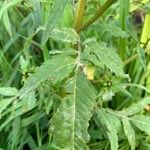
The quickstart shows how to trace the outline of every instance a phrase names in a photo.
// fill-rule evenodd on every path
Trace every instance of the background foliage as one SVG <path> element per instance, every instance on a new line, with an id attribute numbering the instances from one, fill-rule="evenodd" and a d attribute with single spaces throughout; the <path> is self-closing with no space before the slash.
<path id="1" fill-rule="evenodd" d="M 1 0 L 0 3 L 0 105 L 0 149 L 5 150 L 21 150 L 25 149 L 38 150 L 63 150 L 110 150 L 150 150 L 150 144 L 150 64 L 149 60 L 150 44 L 149 40 L 150 36 L 150 0 L 144 0 L 59 0 Z"/>

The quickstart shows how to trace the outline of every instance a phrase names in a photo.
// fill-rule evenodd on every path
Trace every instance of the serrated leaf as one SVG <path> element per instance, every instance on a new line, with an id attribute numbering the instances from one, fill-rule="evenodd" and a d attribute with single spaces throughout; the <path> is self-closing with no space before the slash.
<path id="1" fill-rule="evenodd" d="M 109 48 L 105 45 L 107 44 L 101 42 L 100 44 L 95 42 L 94 43 L 90 43 L 86 45 L 86 47 L 84 51 L 87 52 L 85 51 L 90 51 L 92 53 L 96 56 L 97 61 L 99 61 L 104 65 L 118 76 L 125 77 L 125 78 L 127 77 L 123 71 L 123 63 L 120 58 L 118 54 L 116 52 L 113 47 Z M 95 61 L 94 59 L 93 61 Z"/>
<path id="2" fill-rule="evenodd" d="M 127 33 L 124 31 L 114 23 L 104 23 L 100 25 L 100 29 L 102 32 L 102 34 L 104 34 L 110 37 L 119 37 L 124 38 L 128 37 Z"/>
<path id="3" fill-rule="evenodd" d="M 131 150 L 135 150 L 136 143 L 135 142 L 135 133 L 132 127 L 128 118 L 122 118 L 122 121 L 124 129 L 125 135 L 126 135 L 128 139 L 128 143 L 129 142 L 131 146 Z"/>
<path id="4" fill-rule="evenodd" d="M 128 108 L 123 110 L 122 112 L 125 114 L 127 115 L 125 116 L 130 116 L 135 114 L 139 112 L 144 109 L 145 106 L 149 104 L 150 104 L 150 97 L 147 97 L 143 99 L 138 102 L 133 104 L 129 107 Z"/>
<path id="5" fill-rule="evenodd" d="M 130 118 L 132 122 L 133 124 L 134 122 L 134 125 L 142 131 L 147 132 L 145 133 L 150 134 L 150 117 L 148 116 L 141 115 L 138 115 L 134 116 Z"/>
<path id="6" fill-rule="evenodd" d="M 118 150 L 118 140 L 117 131 L 121 129 L 119 129 L 120 127 L 120 122 L 117 117 L 113 116 L 115 115 L 110 115 L 108 114 L 104 111 L 99 111 L 98 113 L 98 117 L 101 121 L 102 124 L 104 124 L 107 130 L 107 135 L 110 142 L 111 148 L 111 150 Z"/>
<path id="7" fill-rule="evenodd" d="M 40 85 L 42 81 L 49 80 L 50 80 L 54 83 L 58 82 L 56 81 L 61 81 L 71 73 L 76 64 L 76 60 L 68 56 L 60 55 L 56 55 L 58 56 L 53 56 L 53 58 L 49 60 L 48 60 L 41 66 L 36 69 L 35 73 L 30 76 L 26 81 L 25 84 L 20 91 L 19 95 L 21 100 L 22 101 L 17 101 L 13 107 L 11 107 L 8 111 L 12 110 L 13 114 L 12 114 L 1 124 L 0 129 L 1 130 L 16 117 L 21 115 L 36 107 L 37 106 L 34 90 Z M 11 102 L 6 105 L 8 106 Z"/>
<path id="8" fill-rule="evenodd" d="M 53 2 L 53 7 L 50 13 L 49 19 L 47 24 L 46 29 L 43 34 L 42 39 L 42 44 L 45 44 L 48 39 L 50 35 L 52 30 L 60 23 L 62 16 L 63 18 L 63 13 L 66 5 L 68 1 L 69 0 L 56 0 L 54 1 Z"/>
<path id="9" fill-rule="evenodd" d="M 90 138 L 87 131 L 89 125 L 89 121 L 92 115 L 91 112 L 95 104 L 95 98 L 96 96 L 95 91 L 92 86 L 88 81 L 85 76 L 81 74 L 77 74 L 72 80 L 75 82 L 66 83 L 71 85 L 67 86 L 68 87 L 73 87 L 71 91 L 70 90 L 71 94 L 65 97 L 56 113 L 54 115 L 51 121 L 50 132 L 53 136 L 54 144 L 62 149 L 73 150 L 78 150 L 82 149 L 83 150 L 87 150 L 88 148 L 86 144 L 87 143 L 89 142 Z"/>
<path id="10" fill-rule="evenodd" d="M 72 43 L 75 44 L 79 42 L 80 40 L 80 39 L 77 33 L 74 29 L 70 28 L 61 28 L 63 29 L 58 28 L 54 28 L 51 32 L 50 37 L 57 41 L 60 41 L 66 43 L 64 42 L 68 43 Z"/>
<path id="11" fill-rule="evenodd" d="M 86 49 L 81 55 L 83 60 L 89 61 L 91 62 L 96 66 L 101 67 L 105 66 L 101 63 L 103 62 L 100 62 L 97 58 L 95 54 L 91 53 L 91 49 Z"/>
<path id="12" fill-rule="evenodd" d="M 36 69 L 34 74 L 33 74 L 26 80 L 25 84 L 21 90 L 20 91 L 20 98 L 22 97 L 31 90 L 33 90 L 37 88 L 41 83 L 42 82 L 46 80 L 50 80 L 54 83 L 61 81 L 70 74 L 75 66 L 76 62 L 76 60 L 68 56 L 64 55 L 55 55 L 57 56 L 53 56 L 53 58 L 49 60 L 48 60 L 41 66 Z"/>
<path id="13" fill-rule="evenodd" d="M 0 94 L 4 96 L 15 96 L 20 93 L 18 91 L 16 88 L 10 87 L 0 87 Z"/>

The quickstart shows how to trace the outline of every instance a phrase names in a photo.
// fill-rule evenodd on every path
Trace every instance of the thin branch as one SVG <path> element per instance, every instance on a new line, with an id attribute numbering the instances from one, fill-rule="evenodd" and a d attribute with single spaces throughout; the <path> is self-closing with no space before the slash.
<path id="1" fill-rule="evenodd" d="M 80 32 L 92 24 L 104 14 L 105 12 L 116 0 L 107 0 L 105 3 L 95 15 L 86 23 L 77 30 L 78 34 Z"/>

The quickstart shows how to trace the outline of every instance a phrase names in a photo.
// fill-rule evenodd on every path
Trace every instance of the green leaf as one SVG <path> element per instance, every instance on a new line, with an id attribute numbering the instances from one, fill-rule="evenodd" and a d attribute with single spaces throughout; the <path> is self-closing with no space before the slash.
<path id="1" fill-rule="evenodd" d="M 27 138 L 27 143 L 30 149 L 37 149 L 37 146 L 35 141 L 29 132 L 28 131 Z"/>
<path id="2" fill-rule="evenodd" d="M 41 66 L 37 68 L 36 67 L 35 73 L 30 76 L 26 81 L 25 84 L 20 91 L 20 98 L 21 98 L 25 95 L 31 90 L 33 90 L 37 88 L 41 83 L 42 82 L 48 80 L 52 81 L 54 83 L 61 81 L 68 76 L 72 71 L 75 66 L 76 62 L 76 60 L 66 55 L 55 55 L 57 56 L 53 56 L 53 58 L 49 60 L 48 60 Z"/>
<path id="3" fill-rule="evenodd" d="M 125 31 L 127 27 L 127 22 L 126 21 L 129 14 L 130 3 L 129 0 L 123 1 L 125 0 L 119 0 L 120 6 L 119 4 L 120 8 L 119 10 L 120 12 L 119 13 L 120 17 L 119 15 L 120 23 L 120 24 L 123 30 Z"/>
<path id="4" fill-rule="evenodd" d="M 50 13 L 50 14 L 46 28 L 46 29 L 43 34 L 42 39 L 42 44 L 44 45 L 48 39 L 50 35 L 52 30 L 60 23 L 62 16 L 63 18 L 63 13 L 66 5 L 68 1 L 69 0 L 57 0 L 53 1 L 53 4 L 54 2 L 53 7 Z"/>
<path id="5" fill-rule="evenodd" d="M 45 97 L 45 103 L 44 104 L 46 113 L 49 114 L 52 108 L 53 104 L 53 97 L 49 98 L 48 96 L 46 99 Z"/>
<path id="6" fill-rule="evenodd" d="M 148 134 L 150 134 L 150 117 L 148 116 L 141 115 L 138 115 L 134 116 L 130 118 L 132 122 L 132 124 L 133 122 L 135 126 L 141 130 L 147 133 Z"/>
<path id="7" fill-rule="evenodd" d="M 95 59 L 98 59 L 96 60 L 90 60 L 94 62 L 97 61 L 99 61 L 104 65 L 118 76 L 125 77 L 126 77 L 125 73 L 123 71 L 123 63 L 120 58 L 119 56 L 114 49 L 115 48 L 108 48 L 105 43 L 101 42 L 100 44 L 96 42 L 92 42 L 92 43 L 87 44 L 84 51 L 88 51 L 93 54 L 95 55 Z"/>
<path id="8" fill-rule="evenodd" d="M 29 62 L 25 60 L 23 56 L 20 56 L 20 67 L 22 74 L 25 74 L 28 70 Z"/>
<path id="9" fill-rule="evenodd" d="M 73 9 L 72 8 L 72 4 L 71 3 L 67 3 L 66 7 L 65 8 L 62 21 L 62 25 L 66 27 L 72 27 L 74 22 L 74 18 L 75 18 Z"/>
<path id="10" fill-rule="evenodd" d="M 0 94 L 4 96 L 15 96 L 20 93 L 18 91 L 16 88 L 10 87 L 0 87 Z"/>
<path id="11" fill-rule="evenodd" d="M 104 23 L 100 25 L 100 27 L 101 33 L 106 35 L 110 37 L 119 37 L 124 38 L 128 37 L 127 33 L 124 31 L 114 23 Z"/>
<path id="12" fill-rule="evenodd" d="M 30 76 L 25 82 L 25 84 L 20 91 L 19 95 L 22 100 L 20 101 L 19 101 L 13 105 L 11 109 L 13 109 L 13 114 L 12 114 L 1 124 L 0 129 L 0 130 L 4 128 L 7 124 L 13 120 L 14 118 L 23 114 L 34 108 L 37 104 L 36 102 L 34 90 L 40 85 L 42 81 L 49 80 L 50 80 L 54 83 L 56 83 L 58 81 L 62 81 L 64 78 L 69 76 L 76 64 L 76 60 L 68 56 L 64 55 L 55 55 L 57 56 L 53 56 L 53 58 L 47 61 L 41 66 L 36 69 L 35 73 Z M 7 103 L 9 104 L 6 103 L 6 108 L 11 102 Z M 2 112 L 5 107 L 4 108 L 2 103 Z"/>
<path id="13" fill-rule="evenodd" d="M 31 105 L 28 104 L 31 103 L 32 99 L 34 102 L 35 98 L 35 94 L 34 96 L 35 93 L 33 92 L 32 92 L 28 93 L 28 94 L 24 96 L 22 100 L 15 101 L 13 105 L 7 109 L 4 113 L 9 114 L 7 113 L 11 114 L 7 117 L 6 118 L 0 125 L 0 131 L 10 123 L 14 119 L 19 116 L 20 116 L 25 113 L 34 108 L 39 104 L 37 103 L 33 103 L 35 104 L 31 106 Z M 13 98 L 9 100 L 7 106 L 14 100 L 16 99 L 14 98 Z M 2 109 L 4 109 L 3 107 Z"/>
<path id="14" fill-rule="evenodd" d="M 11 141 L 10 144 L 11 149 L 16 149 L 17 147 L 18 142 L 20 138 L 20 124 L 21 118 L 17 117 L 16 117 L 12 123 L 12 128 L 9 134 L 9 141 Z"/>
<path id="15" fill-rule="evenodd" d="M 75 44 L 79 42 L 80 40 L 79 36 L 75 30 L 70 28 L 64 28 L 60 29 L 58 28 L 54 28 L 51 32 L 50 37 L 57 41 L 66 42 L 67 43 L 71 43 Z"/>
<path id="16" fill-rule="evenodd" d="M 62 149 L 72 150 L 76 149 L 77 150 L 79 149 L 86 150 L 88 149 L 86 143 L 88 143 L 90 139 L 89 135 L 87 131 L 89 125 L 89 121 L 92 115 L 91 112 L 95 104 L 95 99 L 96 95 L 95 91 L 92 86 L 87 80 L 86 77 L 79 73 L 72 78 L 72 81 L 68 82 L 67 81 L 68 86 L 66 87 L 71 87 L 69 91 L 71 94 L 65 97 L 57 111 L 54 115 L 51 121 L 50 132 L 53 136 L 54 144 Z"/>
<path id="17" fill-rule="evenodd" d="M 139 59 L 141 64 L 145 71 L 146 69 L 146 63 L 145 50 L 138 45 L 138 47 L 136 48 Z"/>
<path id="18" fill-rule="evenodd" d="M 91 62 L 95 65 L 101 68 L 104 66 L 101 61 L 98 60 L 96 56 L 96 55 L 91 53 L 90 49 L 86 49 L 81 55 L 84 60 L 87 60 Z"/>
<path id="19" fill-rule="evenodd" d="M 2 112 L 6 109 L 9 104 L 11 104 L 11 103 L 13 100 L 13 98 L 9 98 L 11 99 L 6 99 L 0 100 L 0 116 Z M 1 119 L 1 115 L 0 117 Z"/>
<path id="20" fill-rule="evenodd" d="M 8 8 L 13 6 L 17 4 L 23 0 L 10 0 L 12 1 L 7 1 L 6 3 L 6 1 L 2 3 L 2 5 L 0 9 L 0 21 L 2 17 L 5 12 Z"/>
<path id="21" fill-rule="evenodd" d="M 108 148 L 108 144 L 110 144 L 105 140 L 103 141 L 97 142 L 90 145 L 90 149 L 93 150 L 103 150 Z"/>
<path id="22" fill-rule="evenodd" d="M 135 142 L 135 133 L 132 127 L 128 118 L 122 118 L 122 121 L 124 129 L 125 135 L 126 135 L 131 146 L 131 150 L 135 150 L 136 143 Z"/>
<path id="23" fill-rule="evenodd" d="M 12 34 L 11 29 L 11 25 L 9 19 L 8 12 L 7 9 L 3 15 L 3 22 L 6 30 L 11 37 Z"/>
<path id="24" fill-rule="evenodd" d="M 34 123 L 45 116 L 46 115 L 45 112 L 41 111 L 38 111 L 36 112 L 32 115 L 31 115 L 28 117 L 22 119 L 21 122 L 21 126 L 24 127 L 25 127 L 33 123 Z"/>
<path id="25" fill-rule="evenodd" d="M 118 140 L 117 131 L 119 128 L 117 127 L 120 127 L 120 122 L 117 117 L 116 117 L 113 115 L 111 115 L 107 113 L 104 111 L 99 111 L 98 113 L 98 117 L 103 125 L 105 126 L 107 130 L 106 131 L 107 135 L 111 145 L 111 150 L 118 150 Z"/>
<path id="26" fill-rule="evenodd" d="M 127 116 L 130 116 L 135 114 L 139 112 L 144 109 L 145 106 L 149 104 L 150 104 L 150 97 L 147 97 L 141 100 L 136 103 L 132 104 L 131 106 L 126 109 L 125 108 L 122 112 Z"/>
<path id="27" fill-rule="evenodd" d="M 26 112 L 32 109 L 36 106 L 36 102 L 37 100 L 36 99 L 35 92 L 33 91 L 29 93 L 24 96 L 23 99 L 24 102 L 22 104 L 22 109 L 25 113 Z"/>

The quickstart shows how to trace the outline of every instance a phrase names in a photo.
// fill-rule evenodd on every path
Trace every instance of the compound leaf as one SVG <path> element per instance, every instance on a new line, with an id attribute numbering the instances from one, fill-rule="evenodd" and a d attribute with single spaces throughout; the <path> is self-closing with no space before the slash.
<path id="1" fill-rule="evenodd" d="M 96 42 L 90 42 L 90 43 L 86 45 L 86 47 L 84 51 L 87 52 L 85 51 L 90 51 L 90 53 L 95 55 L 96 56 L 94 60 L 89 60 L 93 62 L 94 62 L 98 61 L 102 63 L 104 65 L 110 70 L 116 74 L 118 76 L 125 77 L 125 78 L 127 77 L 124 72 L 123 69 L 123 64 L 119 56 L 114 49 L 115 48 L 108 48 L 105 43 L 101 42 L 100 44 Z M 92 58 L 94 58 L 93 56 Z"/>
<path id="2" fill-rule="evenodd" d="M 76 60 L 66 55 L 54 55 L 52 59 L 48 60 L 41 66 L 36 69 L 34 74 L 33 74 L 26 80 L 25 84 L 20 91 L 20 98 L 22 97 L 31 90 L 33 90 L 37 88 L 40 84 L 42 82 L 47 80 L 51 80 L 54 83 L 61 81 L 70 74 L 75 66 L 76 62 Z"/>

